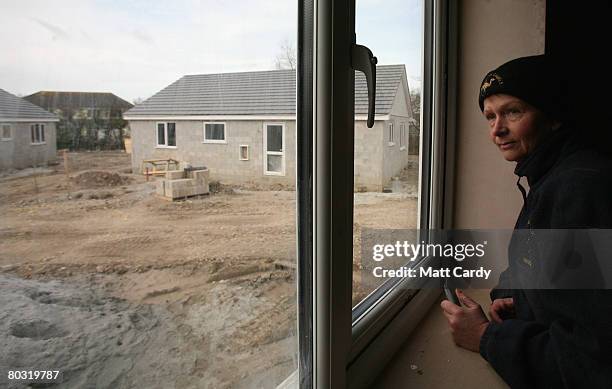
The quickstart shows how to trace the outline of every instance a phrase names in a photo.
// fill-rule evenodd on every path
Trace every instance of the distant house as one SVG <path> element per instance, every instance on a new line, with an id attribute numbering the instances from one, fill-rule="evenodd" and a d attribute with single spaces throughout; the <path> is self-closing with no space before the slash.
<path id="1" fill-rule="evenodd" d="M 58 125 L 58 144 L 59 148 L 84 149 L 109 148 L 123 148 L 123 130 L 128 126 L 122 117 L 123 113 L 134 106 L 132 104 L 111 93 L 87 92 L 73 92 L 41 91 L 25 97 L 24 99 L 59 116 L 61 120 Z"/>
<path id="2" fill-rule="evenodd" d="M 33 167 L 45 165 L 56 160 L 56 123 L 60 120 L 57 116 L 18 97 L 0 89 L 0 169 Z"/>
<path id="3" fill-rule="evenodd" d="M 123 115 L 130 125 L 132 138 L 132 163 L 134 171 L 140 169 L 142 160 L 170 158 L 195 166 L 209 167 L 211 179 L 227 183 L 281 184 L 292 186 L 295 181 L 296 135 L 295 113 L 296 99 L 296 74 L 294 70 L 269 71 L 195 75 L 184 76 Z M 408 162 L 408 129 L 413 123 L 408 84 L 404 65 L 377 66 L 376 120 L 373 128 L 366 127 L 367 95 L 365 79 L 361 73 L 356 73 L 355 89 L 355 187 L 379 192 Z"/>

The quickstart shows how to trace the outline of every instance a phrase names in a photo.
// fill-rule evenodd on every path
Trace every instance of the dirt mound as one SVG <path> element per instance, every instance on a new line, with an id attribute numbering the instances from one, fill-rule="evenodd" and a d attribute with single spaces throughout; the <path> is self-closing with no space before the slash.
<path id="1" fill-rule="evenodd" d="M 221 182 L 217 181 L 211 181 L 209 184 L 209 189 L 210 193 L 215 194 L 235 194 L 235 192 L 234 188 L 230 185 L 222 184 Z"/>
<path id="2" fill-rule="evenodd" d="M 107 187 L 125 185 L 131 182 L 131 178 L 127 177 L 115 172 L 107 171 L 92 170 L 88 171 L 85 171 L 73 177 L 72 180 L 75 184 L 81 187 L 88 188 Z"/>

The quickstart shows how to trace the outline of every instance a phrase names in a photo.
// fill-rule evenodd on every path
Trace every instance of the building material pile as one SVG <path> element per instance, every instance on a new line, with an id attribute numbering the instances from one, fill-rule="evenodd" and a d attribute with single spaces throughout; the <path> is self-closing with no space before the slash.
<path id="1" fill-rule="evenodd" d="M 197 170 L 175 170 L 167 171 L 165 178 L 157 182 L 156 193 L 160 196 L 172 200 L 205 194 L 209 194 L 209 170 L 204 167 Z"/>

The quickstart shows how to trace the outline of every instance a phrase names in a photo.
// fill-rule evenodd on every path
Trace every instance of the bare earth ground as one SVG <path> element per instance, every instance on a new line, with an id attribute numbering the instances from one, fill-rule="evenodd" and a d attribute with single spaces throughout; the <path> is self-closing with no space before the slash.
<path id="1" fill-rule="evenodd" d="M 296 368 L 295 219 L 295 191 L 246 191 L 223 187 L 213 194 L 172 203 L 154 196 L 154 183 L 129 173 L 129 155 L 116 152 L 70 153 L 68 176 L 61 165 L 0 174 L 0 313 L 0 370 L 22 368 L 51 368 L 63 370 L 65 387 L 193 387 L 230 388 L 275 387 Z M 365 193 L 356 195 L 355 244 L 359 243 L 358 232 L 361 227 L 409 228 L 415 226 L 416 198 L 399 193 L 383 194 Z M 368 293 L 356 284 L 354 294 L 356 300 Z"/>

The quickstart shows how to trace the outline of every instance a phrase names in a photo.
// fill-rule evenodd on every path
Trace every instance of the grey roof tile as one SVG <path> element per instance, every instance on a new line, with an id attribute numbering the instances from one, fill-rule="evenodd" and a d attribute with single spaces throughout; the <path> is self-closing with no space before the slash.
<path id="1" fill-rule="evenodd" d="M 105 92 L 73 92 L 51 91 L 39 91 L 39 92 L 26 96 L 22 98 L 53 113 L 57 109 L 63 110 L 88 108 L 107 109 L 124 111 L 134 106 L 130 103 L 111 93 Z"/>
<path id="2" fill-rule="evenodd" d="M 274 70 L 267 71 L 195 75 L 186 75 L 128 111 L 123 115 L 132 117 L 198 115 L 294 115 L 296 102 L 296 75 L 294 70 Z M 376 114 L 383 115 L 389 113 L 402 78 L 405 74 L 405 65 L 383 65 L 377 68 Z M 367 93 L 365 76 L 360 72 L 356 72 L 355 83 L 355 114 L 367 114 Z"/>
<path id="3" fill-rule="evenodd" d="M 0 89 L 0 120 L 25 120 L 32 119 L 32 121 L 55 120 L 59 119 L 56 115 L 45 110 L 37 106 L 2 89 Z"/>

